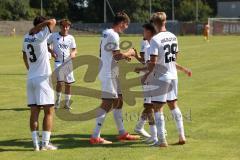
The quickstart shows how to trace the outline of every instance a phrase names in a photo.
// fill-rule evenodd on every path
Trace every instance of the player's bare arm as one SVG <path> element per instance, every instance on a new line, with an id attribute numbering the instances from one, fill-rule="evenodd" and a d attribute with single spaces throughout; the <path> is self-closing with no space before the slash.
<path id="1" fill-rule="evenodd" d="M 135 53 L 135 57 L 140 63 L 144 63 L 144 52 L 140 52 L 140 56 L 138 53 L 136 49 L 134 49 Z"/>
<path id="2" fill-rule="evenodd" d="M 53 49 L 50 48 L 50 45 L 48 45 L 48 51 L 55 60 L 57 57 L 56 53 L 54 53 Z"/>
<path id="3" fill-rule="evenodd" d="M 180 65 L 177 63 L 176 62 L 176 66 L 177 70 L 180 70 L 181 71 L 190 77 L 192 76 L 192 71 L 189 69 Z"/>
<path id="4" fill-rule="evenodd" d="M 48 26 L 51 31 L 53 31 L 54 28 L 56 24 L 56 20 L 54 19 L 50 19 L 48 20 L 47 20 L 39 24 L 30 30 L 29 34 L 33 34 L 32 35 L 37 33 L 42 30 L 43 27 Z"/>
<path id="5" fill-rule="evenodd" d="M 27 69 L 28 70 L 29 70 L 29 66 L 27 58 L 26 52 L 23 52 L 23 60 L 25 65 Z"/>
<path id="6" fill-rule="evenodd" d="M 77 49 L 76 48 L 72 48 L 74 49 L 71 49 L 71 53 L 70 54 L 71 59 L 75 58 L 77 53 Z"/>
<path id="7" fill-rule="evenodd" d="M 148 77 L 152 72 L 157 62 L 157 56 L 155 55 L 151 55 L 150 58 L 150 60 L 147 67 L 148 67 L 148 72 L 142 77 L 141 81 L 144 85 L 144 83 Z"/>

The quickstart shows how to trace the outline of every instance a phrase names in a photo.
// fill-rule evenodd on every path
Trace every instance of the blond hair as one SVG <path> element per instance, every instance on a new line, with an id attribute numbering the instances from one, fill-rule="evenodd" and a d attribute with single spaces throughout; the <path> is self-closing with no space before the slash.
<path id="1" fill-rule="evenodd" d="M 151 22 L 155 24 L 156 25 L 161 26 L 165 24 L 166 20 L 167 17 L 165 12 L 157 12 L 153 14 L 151 18 Z"/>

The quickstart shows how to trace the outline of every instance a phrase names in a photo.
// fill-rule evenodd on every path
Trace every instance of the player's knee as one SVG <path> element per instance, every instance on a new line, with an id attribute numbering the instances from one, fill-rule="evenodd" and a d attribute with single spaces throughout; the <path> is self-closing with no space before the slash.
<path id="1" fill-rule="evenodd" d="M 171 101 L 168 101 L 167 104 L 169 106 L 170 110 L 171 110 L 175 109 L 177 105 L 177 101 L 175 100 Z"/>

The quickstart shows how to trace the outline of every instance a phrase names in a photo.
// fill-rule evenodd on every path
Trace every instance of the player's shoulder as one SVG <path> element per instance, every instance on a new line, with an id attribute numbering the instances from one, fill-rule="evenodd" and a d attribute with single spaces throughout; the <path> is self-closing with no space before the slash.
<path id="1" fill-rule="evenodd" d="M 102 37 L 104 38 L 113 37 L 119 37 L 118 33 L 113 30 L 112 28 L 107 28 L 109 29 L 105 29 L 102 33 Z"/>
<path id="2" fill-rule="evenodd" d="M 74 40 L 75 39 L 73 35 L 69 34 L 68 33 L 68 38 L 72 40 Z"/>
<path id="3" fill-rule="evenodd" d="M 50 34 L 50 36 L 55 37 L 59 36 L 59 32 L 54 32 Z"/>

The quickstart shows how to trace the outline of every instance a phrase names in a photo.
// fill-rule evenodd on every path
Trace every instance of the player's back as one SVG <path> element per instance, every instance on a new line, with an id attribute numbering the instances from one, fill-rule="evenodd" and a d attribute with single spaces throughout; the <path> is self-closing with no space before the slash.
<path id="1" fill-rule="evenodd" d="M 28 79 L 30 79 L 41 76 L 48 76 L 51 74 L 51 70 L 48 52 L 47 41 L 47 39 L 50 33 L 50 31 L 48 27 L 44 27 L 43 30 L 42 30 L 36 34 L 32 35 L 26 34 L 24 37 L 23 47 L 23 51 L 26 53 L 29 66 L 28 77 Z"/>
<path id="2" fill-rule="evenodd" d="M 177 79 L 176 60 L 176 55 L 178 52 L 178 46 L 177 37 L 172 33 L 167 31 L 165 32 L 161 32 L 156 35 L 152 38 L 150 46 L 151 46 L 151 54 L 155 52 L 155 55 L 156 53 L 158 57 L 157 61 L 157 65 L 155 68 L 154 72 L 155 72 L 161 76 L 162 76 L 167 79 Z"/>

